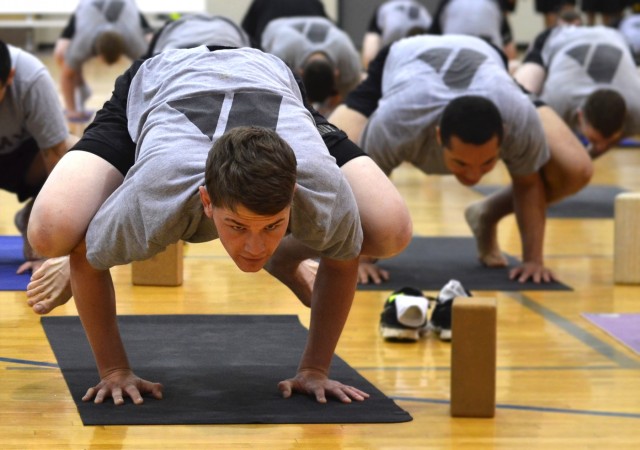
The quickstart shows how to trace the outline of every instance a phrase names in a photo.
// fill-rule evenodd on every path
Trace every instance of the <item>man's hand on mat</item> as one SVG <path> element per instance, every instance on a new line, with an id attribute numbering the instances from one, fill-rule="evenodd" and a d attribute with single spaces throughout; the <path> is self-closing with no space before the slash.
<path id="1" fill-rule="evenodd" d="M 105 398 L 111 397 L 116 405 L 123 405 L 125 395 L 131 398 L 135 405 L 139 405 L 143 403 L 143 394 L 150 394 L 157 399 L 162 399 L 163 386 L 159 383 L 155 383 L 144 380 L 138 377 L 130 369 L 121 369 L 112 372 L 102 378 L 99 384 L 89 389 L 82 399 L 84 401 L 89 401 L 93 399 L 95 404 L 102 403 Z"/>
<path id="2" fill-rule="evenodd" d="M 369 394 L 358 389 L 330 379 L 322 371 L 306 370 L 302 370 L 293 378 L 282 381 L 278 384 L 278 388 L 282 394 L 283 398 L 290 398 L 293 392 L 298 392 L 314 396 L 319 403 L 326 403 L 326 395 L 327 393 L 336 398 L 344 403 L 351 403 L 352 400 L 362 401 L 369 397 Z"/>
<path id="3" fill-rule="evenodd" d="M 555 280 L 555 277 L 551 270 L 538 263 L 530 262 L 526 262 L 521 265 L 511 270 L 508 277 L 512 280 L 517 279 L 518 282 L 523 283 L 530 279 L 536 283 L 547 282 L 551 282 Z"/>
<path id="4" fill-rule="evenodd" d="M 382 269 L 375 264 L 376 260 L 366 257 L 361 257 L 359 261 L 358 272 L 358 284 L 368 284 L 370 280 L 375 284 L 379 284 L 384 281 L 388 281 L 389 277 L 388 271 Z"/>

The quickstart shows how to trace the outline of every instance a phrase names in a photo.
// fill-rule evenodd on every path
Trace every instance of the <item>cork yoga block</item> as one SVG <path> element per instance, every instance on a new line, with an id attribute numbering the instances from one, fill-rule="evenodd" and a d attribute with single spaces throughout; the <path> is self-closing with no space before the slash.
<path id="1" fill-rule="evenodd" d="M 451 389 L 451 416 L 456 417 L 470 417 L 489 418 L 495 416 L 496 366 L 497 312 L 495 298 L 466 297 L 456 297 L 452 307 Z"/>
<path id="2" fill-rule="evenodd" d="M 614 282 L 622 284 L 640 284 L 640 193 L 623 193 L 617 195 L 615 199 L 614 210 L 615 221 L 614 232 Z"/>
<path id="3" fill-rule="evenodd" d="M 183 251 L 184 243 L 181 241 L 169 246 L 162 252 L 145 261 L 136 261 L 132 263 L 132 281 L 133 285 L 151 286 L 180 286 L 183 282 Z"/>

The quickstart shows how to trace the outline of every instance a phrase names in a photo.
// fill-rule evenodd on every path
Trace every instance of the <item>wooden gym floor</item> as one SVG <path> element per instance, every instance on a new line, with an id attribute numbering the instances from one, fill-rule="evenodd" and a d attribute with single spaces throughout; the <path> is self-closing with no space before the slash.
<path id="1" fill-rule="evenodd" d="M 24 292 L 0 292 L 0 448 L 131 448 L 319 448 L 399 448 L 640 448 L 640 357 L 583 319 L 581 312 L 627 313 L 640 311 L 640 286 L 619 286 L 612 284 L 613 219 L 586 220 L 548 219 L 545 246 L 546 261 L 561 280 L 574 288 L 573 292 L 473 292 L 478 295 L 498 298 L 498 339 L 497 410 L 495 419 L 453 419 L 448 415 L 450 345 L 431 336 L 415 344 L 384 343 L 378 333 L 379 315 L 388 292 L 359 292 L 336 353 L 413 416 L 413 422 L 398 424 L 319 425 L 157 426 L 83 426 L 54 357 L 37 316 L 26 306 Z M 218 242 L 186 246 L 184 286 L 176 288 L 132 287 L 129 265 L 113 269 L 119 314 L 297 314 L 306 326 L 309 313 L 288 290 L 265 273 L 245 274 L 237 270 Z M 427 177 L 404 165 L 392 177 L 411 207 L 416 236 L 470 236 L 462 214 L 465 205 L 480 197 L 450 177 Z M 593 183 L 613 185 L 640 192 L 640 152 L 635 149 L 616 149 L 597 161 Z M 124 63 L 110 69 L 91 63 L 85 74 L 94 92 L 90 104 L 97 109 L 109 95 L 115 77 L 127 67 Z M 12 217 L 19 206 L 13 196 L 0 191 L 0 235 L 16 235 Z M 500 225 L 500 242 L 505 252 L 520 255 L 519 236 L 512 216 Z M 482 181 L 488 183 L 508 182 L 505 170 L 501 166 Z M 77 313 L 72 301 L 54 311 L 52 315 L 73 315 Z M 57 81 L 57 71 L 48 55 L 42 55 Z"/>

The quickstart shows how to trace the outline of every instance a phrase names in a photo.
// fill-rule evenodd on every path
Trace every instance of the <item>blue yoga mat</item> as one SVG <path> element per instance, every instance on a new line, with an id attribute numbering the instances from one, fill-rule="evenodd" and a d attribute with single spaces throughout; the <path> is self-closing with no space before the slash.
<path id="1" fill-rule="evenodd" d="M 27 273 L 17 276 L 16 271 L 22 262 L 24 262 L 23 249 L 23 240 L 21 236 L 0 236 L 0 291 L 25 291 L 30 280 L 31 273 Z"/>

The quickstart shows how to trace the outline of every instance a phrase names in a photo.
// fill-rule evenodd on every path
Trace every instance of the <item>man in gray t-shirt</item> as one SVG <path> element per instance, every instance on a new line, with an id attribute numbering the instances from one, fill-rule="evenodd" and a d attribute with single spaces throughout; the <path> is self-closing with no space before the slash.
<path id="1" fill-rule="evenodd" d="M 88 122 L 93 114 L 85 110 L 84 104 L 90 95 L 90 90 L 83 77 L 82 68 L 83 64 L 93 57 L 100 57 L 106 64 L 115 64 L 123 54 L 132 59 L 140 58 L 146 51 L 151 30 L 148 24 L 139 11 L 134 0 L 80 0 L 78 5 L 67 26 L 56 43 L 53 55 L 61 69 L 61 90 L 67 118 L 70 122 Z"/>
<path id="2" fill-rule="evenodd" d="M 380 49 L 389 45 L 398 40 L 408 36 L 427 33 L 432 23 L 432 16 L 424 5 L 415 0 L 387 0 L 376 8 L 372 15 L 362 42 L 362 65 L 366 69 L 371 61 L 377 54 Z"/>
<path id="3" fill-rule="evenodd" d="M 360 81 L 362 74 L 359 55 L 349 36 L 328 19 L 320 17 L 289 17 L 271 20 L 262 34 L 261 46 L 264 51 L 278 56 L 293 70 L 302 76 L 309 100 L 314 103 L 331 105 L 324 109 L 329 111 L 342 100 Z"/>
<path id="4" fill-rule="evenodd" d="M 515 210 L 520 230 L 523 248 L 523 265 L 512 270 L 510 276 L 523 282 L 530 278 L 537 282 L 550 280 L 553 276 L 543 263 L 543 242 L 546 204 L 582 189 L 591 177 L 591 162 L 572 133 L 548 107 L 536 108 L 508 73 L 499 53 L 483 40 L 468 36 L 449 35 L 445 36 L 421 36 L 405 39 L 382 51 L 370 66 L 367 78 L 330 117 L 330 121 L 345 130 L 388 175 L 402 162 L 409 162 L 427 174 L 453 174 L 464 185 L 473 186 L 502 159 L 511 175 L 512 185 L 469 207 L 464 214 L 475 236 L 481 261 L 490 266 L 504 266 L 507 262 L 497 244 L 497 225 L 500 219 Z M 378 276 L 372 267 L 374 282 Z"/>
<path id="5" fill-rule="evenodd" d="M 517 57 L 517 53 L 508 21 L 499 0 L 441 0 L 435 13 L 430 31 L 431 34 L 464 34 L 483 38 L 498 48 L 502 49 L 511 61 Z"/>
<path id="6" fill-rule="evenodd" d="M 621 34 L 615 29 L 601 26 L 585 27 L 570 25 L 561 25 L 540 34 L 535 40 L 514 76 L 523 86 L 556 111 L 574 131 L 582 134 L 590 143 L 589 150 L 592 157 L 597 157 L 611 148 L 623 137 L 640 134 L 640 78 L 628 45 Z"/>
<path id="7" fill-rule="evenodd" d="M 15 215 L 15 223 L 24 238 L 24 254 L 26 262 L 17 269 L 19 274 L 31 268 L 35 273 L 42 263 L 41 258 L 33 252 L 26 239 L 26 229 L 34 199 L 40 190 L 50 172 L 71 144 L 68 132 L 57 93 L 49 72 L 39 60 L 29 53 L 0 41 L 0 189 L 15 193 L 19 201 L 28 203 Z"/>
<path id="8" fill-rule="evenodd" d="M 278 384 L 284 398 L 296 391 L 310 394 L 323 403 L 329 394 L 344 402 L 366 399 L 366 393 L 328 378 L 331 359 L 354 297 L 360 254 L 397 254 L 409 241 L 411 229 L 407 211 L 396 190 L 370 159 L 341 132 L 305 104 L 301 87 L 288 67 L 276 57 L 251 48 L 211 50 L 203 46 L 192 49 L 168 50 L 145 61 L 137 61 L 117 80 L 111 100 L 100 110 L 80 141 L 56 167 L 34 207 L 28 235 L 38 250 L 51 255 L 70 254 L 74 299 L 95 356 L 102 382 L 89 389 L 84 399 L 99 402 L 110 395 L 118 405 L 126 394 L 138 405 L 144 392 L 161 398 L 161 385 L 137 378 L 130 369 L 117 327 L 114 290 L 108 269 L 114 265 L 150 257 L 180 239 L 198 243 L 218 238 L 237 266 L 244 272 L 256 272 L 263 268 L 283 282 L 312 310 L 309 340 L 295 377 Z M 394 217 L 376 220 L 386 228 L 388 239 L 376 234 L 366 210 L 385 206 L 385 199 L 393 200 L 384 212 Z M 312 257 L 320 258 L 316 276 L 302 263 Z M 42 315 L 60 304 L 42 302 L 33 309 Z M 364 187 L 369 183 L 378 185 L 375 205 Z"/>
<path id="9" fill-rule="evenodd" d="M 178 19 L 169 22 L 155 34 L 149 46 L 148 56 L 152 56 L 169 49 L 192 48 L 202 45 L 232 47 L 245 47 L 252 46 L 249 37 L 242 28 L 226 17 L 209 15 L 202 13 L 184 15 Z"/>

